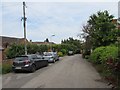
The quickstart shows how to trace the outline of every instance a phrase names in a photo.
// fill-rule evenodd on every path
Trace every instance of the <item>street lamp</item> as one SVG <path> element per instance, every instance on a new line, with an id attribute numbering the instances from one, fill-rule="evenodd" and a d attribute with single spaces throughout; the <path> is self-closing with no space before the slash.
<path id="1" fill-rule="evenodd" d="M 51 35 L 50 40 L 51 38 L 51 44 L 52 42 L 52 37 L 56 36 L 55 35 Z"/>
<path id="2" fill-rule="evenodd" d="M 52 44 L 52 37 L 56 36 L 54 34 L 50 36 L 50 38 L 51 42 L 50 40 L 51 44 Z M 50 47 L 50 51 L 52 51 L 52 47 L 49 42 Z"/>

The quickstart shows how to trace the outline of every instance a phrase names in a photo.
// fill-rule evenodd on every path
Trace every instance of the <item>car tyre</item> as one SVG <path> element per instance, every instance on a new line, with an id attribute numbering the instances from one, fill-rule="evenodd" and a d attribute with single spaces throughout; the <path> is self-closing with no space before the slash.
<path id="1" fill-rule="evenodd" d="M 55 63 L 55 60 L 53 60 L 53 63 Z"/>
<path id="2" fill-rule="evenodd" d="M 14 73 L 18 73 L 18 71 L 17 70 L 13 70 Z"/>
<path id="3" fill-rule="evenodd" d="M 34 65 L 32 65 L 31 71 L 32 73 L 36 71 L 36 66 Z"/>
<path id="4" fill-rule="evenodd" d="M 45 64 L 46 68 L 48 65 L 48 61 L 46 61 L 46 66 Z"/>
<path id="5" fill-rule="evenodd" d="M 56 60 L 59 61 L 59 58 Z"/>

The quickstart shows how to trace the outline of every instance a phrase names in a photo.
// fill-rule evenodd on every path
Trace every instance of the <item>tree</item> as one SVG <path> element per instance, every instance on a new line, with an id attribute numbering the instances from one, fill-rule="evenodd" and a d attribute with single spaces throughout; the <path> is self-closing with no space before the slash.
<path id="1" fill-rule="evenodd" d="M 100 12 L 96 12 L 98 13 L 96 14 L 91 15 L 88 21 L 87 20 L 87 25 L 84 25 L 83 28 L 83 32 L 84 32 L 86 36 L 85 37 L 89 36 L 90 39 L 88 40 L 90 40 L 93 47 L 94 48 L 101 46 L 105 46 L 110 45 L 110 44 L 115 42 L 117 39 L 117 30 L 114 29 L 116 28 L 114 23 L 112 21 L 114 17 L 114 16 L 109 14 L 108 11 L 102 11 L 104 12 L 98 11 Z"/>
<path id="2" fill-rule="evenodd" d="M 60 42 L 63 44 L 67 44 L 72 45 L 78 48 L 76 48 L 77 50 L 75 51 L 79 50 L 77 51 L 80 52 L 81 46 L 81 41 L 76 39 L 74 39 L 71 37 L 67 38 L 69 39 L 63 40 Z"/>
<path id="3" fill-rule="evenodd" d="M 49 42 L 49 39 L 47 37 L 46 40 L 43 42 Z"/>

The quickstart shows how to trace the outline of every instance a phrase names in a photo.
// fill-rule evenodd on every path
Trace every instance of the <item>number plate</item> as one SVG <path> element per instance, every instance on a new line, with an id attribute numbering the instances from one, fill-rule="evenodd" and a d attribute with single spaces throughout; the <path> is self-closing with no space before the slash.
<path id="1" fill-rule="evenodd" d="M 21 67 L 16 67 L 16 69 L 21 69 Z"/>

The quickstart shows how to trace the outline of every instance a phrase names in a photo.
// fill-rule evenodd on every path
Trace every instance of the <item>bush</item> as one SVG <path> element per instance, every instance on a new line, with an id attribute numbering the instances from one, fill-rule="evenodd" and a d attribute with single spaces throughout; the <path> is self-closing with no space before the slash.
<path id="1" fill-rule="evenodd" d="M 101 62 L 104 63 L 110 58 L 114 60 L 114 61 L 117 60 L 118 54 L 118 48 L 115 46 L 107 46 L 103 52 L 101 53 L 101 57 L 99 58 L 103 61 Z"/>
<path id="2" fill-rule="evenodd" d="M 111 46 L 101 47 L 99 47 L 94 50 L 90 56 L 90 60 L 94 63 L 96 64 L 93 64 L 97 67 L 96 68 L 101 75 L 108 80 L 108 82 L 112 83 L 114 85 L 118 85 L 114 83 L 120 82 L 119 81 L 120 79 L 120 77 L 117 76 L 120 76 L 120 62 L 118 54 L 119 50 L 117 46 L 113 45 L 109 45 Z M 119 83 L 118 84 L 120 85 Z"/>
<path id="3" fill-rule="evenodd" d="M 62 52 L 58 52 L 58 55 L 59 57 L 63 57 L 64 56 Z"/>
<path id="4" fill-rule="evenodd" d="M 2 65 L 2 74 L 4 74 L 8 73 L 12 71 L 12 65 L 10 64 L 5 64 L 7 63 L 3 64 Z"/>
<path id="5" fill-rule="evenodd" d="M 90 50 L 83 50 L 82 55 L 83 59 L 84 58 L 89 55 L 90 55 L 91 51 L 90 53 Z"/>
<path id="6" fill-rule="evenodd" d="M 89 59 L 89 57 L 91 56 L 87 55 L 86 54 L 85 59 Z"/>
<path id="7" fill-rule="evenodd" d="M 27 50 L 28 54 L 36 54 L 34 53 L 39 52 L 41 55 L 42 53 L 48 51 L 51 47 L 54 51 L 61 52 L 62 52 L 63 55 L 65 55 L 69 52 L 67 51 L 71 51 L 75 52 L 77 50 L 76 46 L 68 44 L 62 44 L 48 45 L 40 45 L 29 43 L 27 45 Z M 24 55 L 25 51 L 24 48 L 24 44 L 15 44 L 15 43 L 8 48 L 6 49 L 8 50 L 5 50 L 6 55 L 8 59 L 15 58 L 15 57 L 20 55 Z"/>
<path id="8" fill-rule="evenodd" d="M 24 49 L 24 44 L 13 44 L 8 48 L 6 49 L 8 50 L 5 50 L 6 55 L 8 59 L 15 58 L 15 57 L 20 55 L 24 55 L 25 50 Z M 46 45 L 42 45 L 32 44 L 28 44 L 27 46 L 27 50 L 28 54 L 35 54 L 37 52 L 41 53 L 47 51 L 48 51 L 48 46 Z"/>
<path id="9" fill-rule="evenodd" d="M 9 61 L 6 61 L 1 64 L 2 65 L 1 68 L 2 71 L 0 73 L 5 74 L 11 72 L 12 72 L 12 63 L 9 59 Z"/>
<path id="10" fill-rule="evenodd" d="M 101 54 L 104 52 L 105 48 L 106 47 L 99 47 L 97 48 L 92 52 L 90 56 L 90 61 L 91 59 L 93 63 L 100 64 L 101 62 L 101 56 L 102 58 Z"/>
<path id="11" fill-rule="evenodd" d="M 24 45 L 22 44 L 12 44 L 14 45 L 10 45 L 12 46 L 6 49 L 8 50 L 5 51 L 7 58 L 9 58 L 10 59 L 20 55 L 23 55 L 24 53 Z"/>
<path id="12" fill-rule="evenodd" d="M 65 49 L 61 49 L 61 53 L 62 51 L 63 55 L 66 55 L 67 54 L 67 50 Z"/>
<path id="13" fill-rule="evenodd" d="M 103 64 L 110 58 L 114 59 L 112 60 L 117 60 L 118 54 L 118 48 L 115 46 L 107 46 L 105 47 L 99 47 L 94 50 L 90 56 L 90 60 L 94 61 L 93 62 L 93 63 L 97 63 L 98 64 L 103 63 Z"/>

